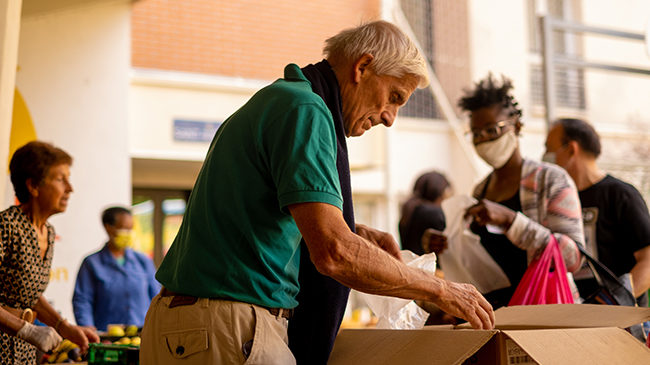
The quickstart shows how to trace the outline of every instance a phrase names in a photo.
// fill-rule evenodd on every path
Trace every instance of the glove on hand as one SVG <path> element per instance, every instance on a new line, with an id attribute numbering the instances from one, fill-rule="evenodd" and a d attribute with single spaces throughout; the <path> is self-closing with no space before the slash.
<path id="1" fill-rule="evenodd" d="M 18 331 L 16 336 L 26 341 L 35 346 L 40 350 L 44 352 L 47 352 L 56 348 L 62 340 L 62 337 L 52 327 L 46 326 L 37 326 L 25 321 L 24 326 Z"/>

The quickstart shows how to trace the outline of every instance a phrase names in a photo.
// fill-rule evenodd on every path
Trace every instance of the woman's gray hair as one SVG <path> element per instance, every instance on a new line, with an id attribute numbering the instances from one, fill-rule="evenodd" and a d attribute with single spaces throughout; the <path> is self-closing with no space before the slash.
<path id="1" fill-rule="evenodd" d="M 355 28 L 346 29 L 326 40 L 323 52 L 326 59 L 333 60 L 355 61 L 365 53 L 371 54 L 374 58 L 370 65 L 378 75 L 387 75 L 400 78 L 407 74 L 412 74 L 419 78 L 418 87 L 422 88 L 428 85 L 429 81 L 425 60 L 411 39 L 396 26 L 388 22 L 379 20 L 364 24 Z"/>

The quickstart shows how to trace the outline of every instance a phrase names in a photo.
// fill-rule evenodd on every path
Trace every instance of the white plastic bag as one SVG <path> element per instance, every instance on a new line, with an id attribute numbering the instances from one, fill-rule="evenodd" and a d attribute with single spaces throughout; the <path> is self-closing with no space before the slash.
<path id="1" fill-rule="evenodd" d="M 440 264 L 446 279 L 454 282 L 469 283 L 473 285 L 483 294 L 510 286 L 509 280 L 503 271 L 481 244 L 479 236 L 471 232 L 468 227 L 468 222 L 463 218 L 467 208 L 475 204 L 475 199 L 465 195 L 458 195 L 442 201 L 442 207 L 446 221 L 446 228 L 443 233 L 447 236 L 448 248 L 439 255 Z"/>
<path id="2" fill-rule="evenodd" d="M 421 308 L 412 300 L 363 293 L 359 293 L 361 298 L 365 301 L 374 314 L 379 318 L 376 327 L 382 329 L 419 329 L 423 328 L 429 314 Z M 409 266 L 416 267 L 433 274 L 436 269 L 436 254 L 432 253 L 419 256 L 408 250 L 401 250 L 402 260 Z"/>

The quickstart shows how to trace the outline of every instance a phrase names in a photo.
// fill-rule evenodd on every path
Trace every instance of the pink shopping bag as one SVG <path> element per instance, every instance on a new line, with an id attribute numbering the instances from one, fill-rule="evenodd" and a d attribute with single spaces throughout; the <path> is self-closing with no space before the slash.
<path id="1" fill-rule="evenodd" d="M 560 304 L 570 304 L 574 303 L 567 276 L 566 268 L 560 250 L 559 245 L 555 237 L 551 234 L 549 242 L 541 255 L 530 263 L 514 293 L 508 305 Z"/>

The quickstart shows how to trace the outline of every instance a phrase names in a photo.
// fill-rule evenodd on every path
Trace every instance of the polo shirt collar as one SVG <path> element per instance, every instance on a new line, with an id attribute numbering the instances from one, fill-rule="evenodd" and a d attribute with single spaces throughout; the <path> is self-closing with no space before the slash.
<path id="1" fill-rule="evenodd" d="M 286 80 L 303 81 L 308 81 L 307 79 L 302 72 L 300 68 L 300 67 L 295 64 L 292 63 L 287 65 L 284 70 L 284 79 Z"/>

